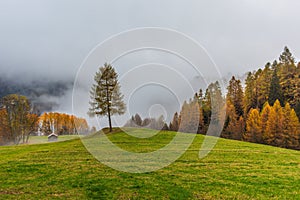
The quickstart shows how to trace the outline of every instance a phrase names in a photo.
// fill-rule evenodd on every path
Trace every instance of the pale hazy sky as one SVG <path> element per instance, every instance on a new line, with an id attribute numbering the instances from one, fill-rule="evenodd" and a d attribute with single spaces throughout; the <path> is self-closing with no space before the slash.
<path id="1" fill-rule="evenodd" d="M 90 50 L 96 45 L 111 35 L 130 29 L 140 27 L 164 27 L 174 29 L 184 33 L 192 37 L 205 47 L 219 67 L 222 73 L 243 73 L 248 70 L 262 66 L 267 61 L 271 61 L 278 57 L 284 46 L 288 45 L 297 58 L 300 54 L 300 0 L 209 0 L 205 1 L 197 0 L 153 0 L 149 1 L 133 0 L 124 0 L 120 1 L 114 0 L 28 0 L 24 1 L 18 0 L 0 0 L 0 70 L 9 73 L 26 72 L 34 70 L 43 74 L 46 68 L 48 76 L 68 76 L 73 77 L 77 69 Z"/>
<path id="2" fill-rule="evenodd" d="M 193 38 L 206 49 L 225 77 L 230 73 L 242 75 L 247 71 L 256 69 L 263 66 L 268 61 L 272 61 L 277 58 L 286 45 L 290 48 L 295 57 L 300 57 L 300 1 L 296 0 L 191 0 L 103 0 L 0 0 L 0 74 L 17 75 L 26 80 L 45 78 L 60 79 L 74 79 L 76 72 L 86 56 L 95 46 L 110 36 L 129 29 L 144 27 L 162 27 L 177 30 Z"/>

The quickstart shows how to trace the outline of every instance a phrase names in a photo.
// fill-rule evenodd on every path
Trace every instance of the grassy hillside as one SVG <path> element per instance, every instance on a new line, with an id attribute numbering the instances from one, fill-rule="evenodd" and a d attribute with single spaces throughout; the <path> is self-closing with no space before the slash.
<path id="1" fill-rule="evenodd" d="M 106 166 L 97 161 L 86 150 L 79 139 L 61 142 L 35 145 L 28 145 L 9 147 L 0 147 L 0 199 L 125 199 L 248 199 L 300 199 L 300 152 L 296 151 L 230 140 L 220 139 L 213 150 L 206 158 L 199 160 L 198 155 L 203 136 L 198 135 L 193 144 L 183 156 L 170 166 L 155 172 L 140 174 L 131 174 L 117 171 Z M 127 135 L 120 131 L 110 135 L 110 139 L 123 148 L 137 152 L 147 150 L 153 150 L 166 144 L 171 140 L 176 133 L 170 132 L 163 132 L 149 139 L 138 139 Z M 149 130 L 132 130 L 143 132 L 149 132 Z"/>
<path id="2" fill-rule="evenodd" d="M 35 144 L 48 143 L 48 137 L 46 136 L 31 136 L 29 139 L 28 143 L 31 144 Z M 72 139 L 79 138 L 79 135 L 60 135 L 58 138 L 59 143 L 60 141 L 64 141 Z"/>

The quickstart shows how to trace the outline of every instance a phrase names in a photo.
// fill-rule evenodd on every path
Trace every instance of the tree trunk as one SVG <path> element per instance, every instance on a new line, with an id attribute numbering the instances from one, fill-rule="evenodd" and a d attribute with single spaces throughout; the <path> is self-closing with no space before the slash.
<path id="1" fill-rule="evenodd" d="M 109 124 L 110 132 L 112 132 L 112 128 L 111 119 L 110 110 L 108 108 L 108 114 Z"/>
<path id="2" fill-rule="evenodd" d="M 111 119 L 110 106 L 109 91 L 107 79 L 106 80 L 106 88 L 107 102 L 107 107 L 108 105 L 107 109 L 108 115 L 109 125 L 109 129 L 111 133 L 112 131 L 112 126 Z"/>

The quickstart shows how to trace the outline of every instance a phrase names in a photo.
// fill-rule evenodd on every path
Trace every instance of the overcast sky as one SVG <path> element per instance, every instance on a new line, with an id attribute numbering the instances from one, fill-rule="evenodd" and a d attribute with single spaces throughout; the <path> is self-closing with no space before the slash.
<path id="1" fill-rule="evenodd" d="M 300 55 L 300 20 L 300 0 L 227 0 L 223 1 L 215 0 L 204 1 L 198 0 L 153 0 L 149 1 L 133 0 L 101 0 L 88 1 L 68 0 L 0 0 L 0 66 L 1 70 L 9 73 L 19 71 L 30 71 L 34 70 L 43 73 L 46 68 L 48 75 L 64 75 L 73 76 L 83 60 L 91 49 L 108 37 L 119 32 L 138 27 L 164 27 L 174 29 L 184 33 L 194 38 L 205 47 L 215 61 L 222 73 L 243 73 L 247 70 L 254 69 L 263 65 L 267 61 L 271 61 L 278 57 L 284 46 L 288 45 L 296 57 Z"/>
<path id="2" fill-rule="evenodd" d="M 247 71 L 256 69 L 263 66 L 267 62 L 278 58 L 284 47 L 288 46 L 296 58 L 300 56 L 300 1 L 296 0 L 201 0 L 104 0 L 25 0 L 0 0 L 0 74 L 19 75 L 25 79 L 38 79 L 42 77 L 61 79 L 74 79 L 76 73 L 83 60 L 94 47 L 110 36 L 126 30 L 141 27 L 162 27 L 177 30 L 193 38 L 206 49 L 224 76 L 230 73 L 242 75 Z"/>

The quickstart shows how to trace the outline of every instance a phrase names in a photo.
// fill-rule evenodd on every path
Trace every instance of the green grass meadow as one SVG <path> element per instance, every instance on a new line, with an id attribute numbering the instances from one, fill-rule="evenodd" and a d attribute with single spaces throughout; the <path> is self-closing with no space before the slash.
<path id="1" fill-rule="evenodd" d="M 35 144 L 48 143 L 48 137 L 46 136 L 31 136 L 28 141 L 28 144 Z M 75 139 L 81 137 L 78 135 L 60 135 L 57 140 L 58 142 L 63 141 L 69 140 L 71 139 Z"/>
<path id="2" fill-rule="evenodd" d="M 202 135 L 197 135 L 192 145 L 177 161 L 166 167 L 154 172 L 134 174 L 117 171 L 102 164 L 93 157 L 85 148 L 80 139 L 76 139 L 51 143 L 13 146 L 0 147 L 0 199 L 300 199 L 300 152 L 268 146 L 223 139 L 219 139 L 217 144 L 207 157 L 199 160 L 198 156 L 200 147 L 204 138 Z M 114 134 L 108 134 L 109 138 L 121 148 L 135 152 L 152 151 L 165 145 L 173 138 L 176 133 L 163 131 L 153 137 L 146 139 L 132 137 L 119 130 L 115 130 Z M 133 131 L 148 134 L 152 130 L 130 129 Z"/>

